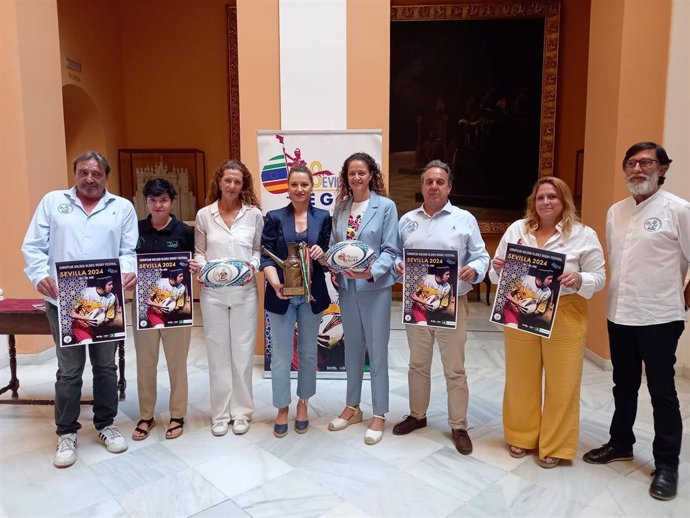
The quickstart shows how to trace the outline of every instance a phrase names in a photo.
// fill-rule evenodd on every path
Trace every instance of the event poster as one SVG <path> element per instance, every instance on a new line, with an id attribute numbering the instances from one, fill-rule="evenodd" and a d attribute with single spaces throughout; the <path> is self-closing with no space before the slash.
<path id="1" fill-rule="evenodd" d="M 111 259 L 63 262 L 56 262 L 58 293 L 58 300 L 61 347 L 93 343 L 124 340 L 126 336 L 125 329 L 125 318 L 123 310 L 123 290 L 121 280 L 119 259 Z"/>
<path id="2" fill-rule="evenodd" d="M 193 325 L 192 285 L 189 264 L 191 256 L 190 252 L 137 254 L 137 284 L 136 288 L 137 318 L 136 326 L 137 330 L 142 330 L 181 327 L 189 327 Z"/>
<path id="3" fill-rule="evenodd" d="M 402 318 L 402 323 L 409 325 L 421 325 L 453 329 L 457 328 L 457 303 L 458 255 L 456 250 L 403 249 L 404 272 Z"/>
<path id="4" fill-rule="evenodd" d="M 262 210 L 266 212 L 286 206 L 290 201 L 287 195 L 288 188 L 287 175 L 290 167 L 297 164 L 305 165 L 311 170 L 314 180 L 312 204 L 333 214 L 339 183 L 339 174 L 345 159 L 355 152 L 366 152 L 380 164 L 382 157 L 382 132 L 378 130 L 348 130 L 341 131 L 257 131 L 261 181 L 260 189 Z M 331 299 L 331 304 L 323 313 L 318 335 L 317 378 L 342 378 L 346 376 L 344 361 L 345 335 L 344 337 L 337 290 L 333 286 L 327 272 L 326 281 Z M 264 310 L 264 369 L 266 377 L 270 377 L 270 370 L 273 342 L 269 315 Z M 296 330 L 293 341 L 292 377 L 296 377 L 298 365 Z M 367 358 L 365 366 L 365 378 L 369 376 L 369 363 Z"/>
<path id="5" fill-rule="evenodd" d="M 560 289 L 558 278 L 564 273 L 565 255 L 536 248 L 513 244 L 508 244 L 506 252 L 505 264 L 500 277 L 491 317 L 491 322 L 544 337 L 550 337 L 556 316 Z"/>

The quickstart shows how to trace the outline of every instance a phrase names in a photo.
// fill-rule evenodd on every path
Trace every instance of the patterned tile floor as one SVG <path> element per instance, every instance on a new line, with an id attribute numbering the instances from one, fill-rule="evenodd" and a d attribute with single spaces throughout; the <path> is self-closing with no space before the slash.
<path id="1" fill-rule="evenodd" d="M 89 408 L 83 406 L 77 464 L 61 471 L 51 465 L 55 442 L 51 407 L 0 406 L 0 517 L 35 517 L 196 516 L 200 517 L 271 516 L 394 517 L 551 516 L 686 516 L 690 507 L 690 438 L 686 431 L 681 459 L 679 496 L 671 502 L 657 502 L 647 495 L 651 468 L 652 412 L 647 391 L 642 388 L 636 430 L 635 461 L 593 467 L 577 459 L 550 471 L 539 468 L 533 456 L 513 460 L 507 453 L 502 439 L 501 406 L 504 372 L 501 332 L 486 324 L 489 307 L 473 301 L 466 362 L 471 393 L 469 415 L 474 451 L 471 456 L 460 456 L 450 443 L 442 369 L 438 355 L 434 358 L 431 402 L 428 414 L 429 427 L 403 437 L 392 436 L 391 427 L 407 413 L 407 343 L 397 307 L 392 315 L 390 353 L 391 407 L 383 441 L 375 446 L 364 445 L 365 423 L 335 433 L 327 431 L 327 423 L 343 407 L 345 384 L 343 380 L 320 380 L 310 406 L 311 429 L 302 436 L 291 431 L 282 441 L 272 437 L 271 381 L 263 378 L 259 365 L 254 371 L 255 418 L 247 435 L 216 438 L 210 435 L 207 364 L 201 327 L 195 327 L 189 360 L 190 405 L 183 437 L 172 441 L 164 439 L 169 389 L 164 361 L 159 365 L 159 400 L 156 416 L 158 425 L 146 441 L 130 442 L 127 453 L 111 455 L 96 440 Z M 586 361 L 583 376 L 579 455 L 605 441 L 612 410 L 611 375 Z M 20 365 L 21 392 L 29 397 L 52 397 L 55 359 L 40 365 Z M 127 343 L 128 399 L 121 403 L 117 423 L 129 437 L 138 418 L 134 350 L 130 339 Z M 690 380 L 677 379 L 685 430 L 690 429 Z M 371 414 L 369 387 L 365 382 L 362 406 L 367 416 Z M 9 368 L 0 369 L 0 381 L 9 378 Z M 85 373 L 85 395 L 91 392 L 89 375 Z"/>

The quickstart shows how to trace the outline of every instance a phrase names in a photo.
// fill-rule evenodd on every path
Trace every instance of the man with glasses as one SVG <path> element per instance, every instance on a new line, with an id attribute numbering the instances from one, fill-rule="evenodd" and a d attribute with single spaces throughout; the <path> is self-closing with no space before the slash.
<path id="1" fill-rule="evenodd" d="M 690 296 L 690 286 L 683 288 L 690 260 L 690 203 L 660 188 L 671 162 L 664 148 L 652 142 L 640 142 L 629 148 L 622 163 L 627 187 L 632 196 L 613 205 L 607 214 L 607 240 L 610 270 L 610 282 L 608 294 L 608 329 L 613 373 L 615 409 L 610 428 L 610 438 L 607 444 L 586 453 L 583 458 L 587 463 L 600 464 L 633 459 L 634 426 L 643 362 L 653 409 L 655 435 L 653 445 L 655 469 L 649 491 L 652 497 L 661 500 L 669 500 L 676 496 L 682 433 L 682 422 L 674 380 L 675 351 L 684 327 Z"/>
<path id="2" fill-rule="evenodd" d="M 85 365 L 86 345 L 60 347 L 59 324 L 55 262 L 105 259 L 119 256 L 122 275 L 122 284 L 125 290 L 132 289 L 136 283 L 136 256 L 134 251 L 138 238 L 137 218 L 131 202 L 108 192 L 106 188 L 110 167 L 105 157 L 94 151 L 88 151 L 73 160 L 75 186 L 68 190 L 51 191 L 41 200 L 27 231 L 22 248 L 26 264 L 25 273 L 40 293 L 45 296 L 47 313 L 56 347 L 58 363 L 55 388 L 55 416 L 58 444 L 53 463 L 57 467 L 69 467 L 77 460 L 76 447 L 77 432 L 81 427 L 79 422 L 82 376 Z M 118 453 L 127 450 L 127 442 L 113 423 L 118 410 L 117 379 L 115 360 L 116 342 L 88 343 L 93 374 L 94 422 L 99 438 L 109 452 Z"/>

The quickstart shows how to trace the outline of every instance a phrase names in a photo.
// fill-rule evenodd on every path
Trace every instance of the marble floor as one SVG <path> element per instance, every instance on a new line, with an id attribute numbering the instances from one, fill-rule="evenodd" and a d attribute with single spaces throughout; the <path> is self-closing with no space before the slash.
<path id="1" fill-rule="evenodd" d="M 406 436 L 392 436 L 391 427 L 407 413 L 407 344 L 397 309 L 392 317 L 390 352 L 391 409 L 383 441 L 373 447 L 364 444 L 365 423 L 335 433 L 327 431 L 327 423 L 344 405 L 345 381 L 319 379 L 316 396 L 310 400 L 311 429 L 302 436 L 292 431 L 280 441 L 272 436 L 271 386 L 257 364 L 254 374 L 254 395 L 257 410 L 250 431 L 244 436 L 213 437 L 210 432 L 207 363 L 201 327 L 195 327 L 189 360 L 190 404 L 183 437 L 175 440 L 164 440 L 167 413 L 168 381 L 164 361 L 159 366 L 159 401 L 156 414 L 157 426 L 146 441 L 130 442 L 127 453 L 111 455 L 97 441 L 90 408 L 82 406 L 79 459 L 73 467 L 59 470 L 52 466 L 55 439 L 51 407 L 0 405 L 0 517 L 131 517 L 186 516 L 206 517 L 275 516 L 383 517 L 564 516 L 688 516 L 690 504 L 690 380 L 677 379 L 685 430 L 680 470 L 679 497 L 667 503 L 651 499 L 647 493 L 651 469 L 652 413 L 647 391 L 642 388 L 636 430 L 635 461 L 592 467 L 578 459 L 548 471 L 537 466 L 534 455 L 515 460 L 507 454 L 502 438 L 501 405 L 504 376 L 502 334 L 488 323 L 488 306 L 473 301 L 466 363 L 470 387 L 469 423 L 475 452 L 463 457 L 452 446 L 447 422 L 444 381 L 438 353 L 434 358 L 431 402 L 428 414 L 428 427 Z M 583 375 L 579 455 L 605 441 L 612 411 L 611 376 L 586 360 Z M 52 399 L 55 359 L 40 365 L 20 365 L 21 395 Z M 130 339 L 127 343 L 128 398 L 121 404 L 116 424 L 129 437 L 138 418 L 134 349 Z M 362 406 L 366 416 L 371 415 L 369 387 L 365 382 Z M 85 396 L 90 393 L 91 378 L 85 373 Z M 9 377 L 9 368 L 0 369 L 2 383 Z"/>

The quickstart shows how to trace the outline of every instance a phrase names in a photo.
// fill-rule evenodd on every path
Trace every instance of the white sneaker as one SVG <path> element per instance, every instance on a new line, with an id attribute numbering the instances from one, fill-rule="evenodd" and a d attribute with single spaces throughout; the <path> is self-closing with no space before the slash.
<path id="1" fill-rule="evenodd" d="M 57 448 L 53 463 L 55 467 L 62 468 L 71 466 L 76 462 L 77 458 L 76 448 L 77 448 L 77 433 L 69 433 L 69 434 L 58 435 Z"/>
<path id="2" fill-rule="evenodd" d="M 123 436 L 115 425 L 110 425 L 98 431 L 98 438 L 106 447 L 107 451 L 114 453 L 120 453 L 125 451 L 128 449 L 128 445 L 124 436 Z"/>
<path id="3" fill-rule="evenodd" d="M 217 437 L 223 436 L 227 434 L 229 427 L 229 426 L 228 422 L 224 421 L 213 424 L 211 430 L 213 435 Z"/>
<path id="4" fill-rule="evenodd" d="M 240 435 L 244 434 L 248 431 L 250 426 L 249 422 L 246 418 L 242 417 L 234 420 L 232 425 L 233 433 L 236 435 Z"/>

